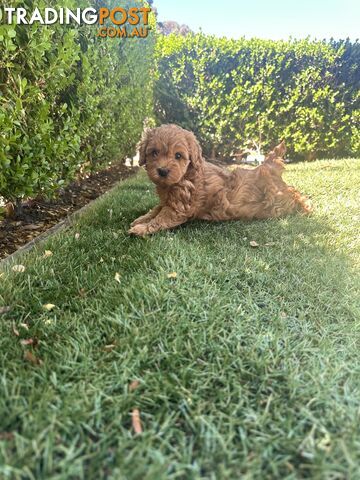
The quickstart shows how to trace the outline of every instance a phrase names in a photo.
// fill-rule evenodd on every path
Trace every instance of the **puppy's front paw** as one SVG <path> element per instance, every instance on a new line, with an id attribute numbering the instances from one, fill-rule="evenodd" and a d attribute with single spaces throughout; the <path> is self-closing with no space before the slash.
<path id="1" fill-rule="evenodd" d="M 130 228 L 131 228 L 141 223 L 142 219 L 141 217 L 136 219 L 131 223 Z"/>
<path id="2" fill-rule="evenodd" d="M 131 227 L 128 231 L 129 234 L 131 234 L 139 236 L 143 236 L 149 233 L 146 224 L 138 224 L 131 226 Z"/>

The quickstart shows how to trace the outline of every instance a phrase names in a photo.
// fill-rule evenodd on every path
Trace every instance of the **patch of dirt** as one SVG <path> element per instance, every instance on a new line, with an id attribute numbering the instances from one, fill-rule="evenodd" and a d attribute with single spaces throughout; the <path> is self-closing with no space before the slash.
<path id="1" fill-rule="evenodd" d="M 84 206 L 110 189 L 118 182 L 132 175 L 138 170 L 136 167 L 130 168 L 119 162 L 114 164 L 79 181 L 75 181 L 65 188 L 60 190 L 57 198 L 50 200 L 38 199 L 31 199 L 24 203 L 22 215 L 16 217 L 6 218 L 0 222 L 0 259 L 6 257 L 39 235 L 58 223 L 70 214 Z"/>

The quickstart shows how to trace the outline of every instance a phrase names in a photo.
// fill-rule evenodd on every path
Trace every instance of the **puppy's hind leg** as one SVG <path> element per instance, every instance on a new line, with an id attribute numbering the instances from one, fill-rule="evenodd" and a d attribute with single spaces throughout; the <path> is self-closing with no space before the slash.
<path id="1" fill-rule="evenodd" d="M 282 217 L 286 215 L 301 212 L 307 214 L 311 212 L 312 210 L 310 201 L 304 196 L 299 193 L 294 187 L 286 186 L 283 188 L 279 189 L 275 192 L 268 192 L 264 201 L 264 206 L 263 210 L 259 212 L 258 218 Z"/>
<path id="2" fill-rule="evenodd" d="M 313 208 L 311 200 L 304 195 L 303 195 L 293 187 L 288 187 L 288 189 L 292 196 L 294 204 L 294 208 L 296 211 L 301 212 L 305 214 L 310 214 L 313 210 Z"/>

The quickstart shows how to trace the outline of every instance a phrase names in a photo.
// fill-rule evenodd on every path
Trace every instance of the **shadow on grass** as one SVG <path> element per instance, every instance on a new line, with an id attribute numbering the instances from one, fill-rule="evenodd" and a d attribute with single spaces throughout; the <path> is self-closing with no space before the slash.
<path id="1" fill-rule="evenodd" d="M 217 288 L 219 296 L 224 295 L 224 305 L 228 294 L 253 296 L 254 307 L 262 317 L 266 316 L 265 308 L 258 305 L 272 305 L 277 302 L 287 304 L 294 310 L 294 317 L 299 317 L 298 311 L 305 310 L 333 309 L 335 316 L 346 310 L 355 311 L 354 290 L 357 277 L 349 257 L 344 250 L 328 239 L 336 235 L 336 230 L 325 217 L 293 215 L 285 218 L 247 222 L 241 221 L 219 222 L 192 221 L 170 231 L 164 231 L 147 238 L 130 237 L 127 232 L 131 221 L 156 204 L 156 197 L 148 191 L 152 187 L 146 184 L 123 184 L 115 195 L 111 196 L 82 218 L 73 230 L 49 241 L 43 248 L 53 251 L 55 255 L 46 261 L 35 252 L 26 258 L 26 277 L 13 276 L 5 281 L 2 296 L 4 305 L 15 305 L 7 316 L 11 320 L 35 321 L 39 325 L 45 316 L 42 305 L 53 302 L 64 314 L 84 315 L 84 311 L 92 311 L 93 320 L 111 316 L 119 310 L 128 314 L 144 310 L 141 288 L 145 287 L 149 311 L 160 308 L 156 295 L 167 297 L 169 285 L 158 278 L 162 275 L 164 279 L 169 270 L 180 271 L 187 279 L 184 285 L 187 293 L 202 304 L 201 292 L 206 282 Z M 154 281 L 154 291 L 149 293 L 146 289 L 147 283 Z M 182 314 L 189 315 L 193 314 L 182 306 Z M 120 287 L 114 276 L 118 273 L 121 277 Z M 80 237 L 76 239 L 73 232 L 81 231 Z M 259 247 L 252 247 L 249 241 L 255 241 Z M 133 285 L 134 291 L 129 291 L 127 285 Z M 147 193 L 137 199 L 139 192 Z M 123 307 L 128 303 L 130 310 Z M 174 297 L 174 309 L 177 301 Z"/>

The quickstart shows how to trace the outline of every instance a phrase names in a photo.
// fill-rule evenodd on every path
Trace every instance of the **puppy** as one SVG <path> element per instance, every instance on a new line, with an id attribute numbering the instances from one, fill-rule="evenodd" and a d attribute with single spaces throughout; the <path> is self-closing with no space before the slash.
<path id="1" fill-rule="evenodd" d="M 193 133 L 173 124 L 146 130 L 143 134 L 139 148 L 139 164 L 144 165 L 151 181 L 155 183 L 160 203 L 146 214 L 136 219 L 131 225 L 129 233 L 142 236 L 178 226 L 192 219 L 219 221 L 241 219 L 263 219 L 283 216 L 297 211 L 307 213 L 311 210 L 308 200 L 292 187 L 287 185 L 281 177 L 284 167 L 282 159 L 286 150 L 283 141 L 266 157 L 262 165 L 253 169 L 236 168 L 233 172 L 204 161 L 202 150 Z"/>

